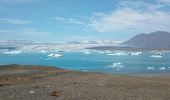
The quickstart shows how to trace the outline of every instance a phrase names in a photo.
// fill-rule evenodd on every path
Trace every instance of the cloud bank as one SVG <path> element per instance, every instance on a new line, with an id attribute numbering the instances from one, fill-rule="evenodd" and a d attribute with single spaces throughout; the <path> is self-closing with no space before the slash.
<path id="1" fill-rule="evenodd" d="M 60 21 L 64 23 L 71 24 L 76 24 L 83 25 L 84 23 L 79 20 L 70 18 L 67 18 L 57 17 L 52 18 L 58 21 Z"/>
<path id="2" fill-rule="evenodd" d="M 4 34 L 13 35 L 11 34 L 20 35 L 33 36 L 44 35 L 48 35 L 52 33 L 48 32 L 40 31 L 39 30 L 32 28 L 28 28 L 24 29 L 20 29 L 16 30 L 15 28 L 15 30 L 3 29 L 0 30 L 0 34 Z"/>
<path id="3" fill-rule="evenodd" d="M 122 33 L 129 32 L 149 32 L 159 30 L 163 30 L 170 31 L 170 27 L 169 29 L 170 23 L 170 13 L 167 11 L 160 10 L 164 7 L 169 5 L 165 4 L 161 4 L 160 2 L 165 3 L 165 2 L 169 2 L 169 0 L 162 0 L 154 4 L 147 3 L 142 1 L 133 2 L 129 1 L 123 2 L 119 2 L 117 6 L 117 9 L 109 13 L 95 13 L 91 20 L 89 24 L 90 27 L 99 32 L 118 32 Z"/>

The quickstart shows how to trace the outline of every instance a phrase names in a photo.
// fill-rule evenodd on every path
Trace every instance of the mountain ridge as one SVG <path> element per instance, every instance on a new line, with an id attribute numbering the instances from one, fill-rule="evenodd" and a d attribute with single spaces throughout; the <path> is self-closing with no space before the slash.
<path id="1" fill-rule="evenodd" d="M 126 45 L 135 47 L 140 48 L 152 48 L 156 49 L 165 48 L 170 48 L 170 32 L 162 31 L 157 31 L 155 32 L 151 32 L 150 34 L 142 33 L 137 35 L 126 41 L 121 44 L 122 45 Z"/>

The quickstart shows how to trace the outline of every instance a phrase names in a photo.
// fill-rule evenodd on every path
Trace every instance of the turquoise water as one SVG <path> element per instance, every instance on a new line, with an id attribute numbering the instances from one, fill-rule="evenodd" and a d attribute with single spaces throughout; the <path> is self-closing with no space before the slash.
<path id="1" fill-rule="evenodd" d="M 58 52 L 58 54 L 64 55 L 63 56 L 55 58 L 51 57 L 48 57 L 48 54 L 57 52 L 50 52 L 46 53 L 36 52 L 24 52 L 17 54 L 5 54 L 1 52 L 0 55 L 0 64 L 23 64 L 38 65 L 42 65 L 55 66 L 61 68 L 72 70 L 86 71 L 93 72 L 100 72 L 118 74 L 158 74 L 170 73 L 170 52 L 166 52 L 162 57 L 163 58 L 155 58 L 150 56 L 154 54 L 155 53 L 149 52 L 144 52 L 143 51 L 141 55 L 107 55 L 110 53 L 91 52 L 91 51 L 87 53 L 83 52 Z M 116 51 L 111 52 L 115 54 Z"/>

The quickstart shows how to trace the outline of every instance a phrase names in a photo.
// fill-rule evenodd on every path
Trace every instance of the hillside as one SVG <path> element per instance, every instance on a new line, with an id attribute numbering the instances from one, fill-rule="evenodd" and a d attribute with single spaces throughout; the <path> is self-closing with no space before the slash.
<path id="1" fill-rule="evenodd" d="M 154 49 L 167 48 L 165 49 L 170 48 L 170 33 L 165 31 L 155 31 L 157 32 L 153 32 L 149 34 L 147 34 L 143 33 L 135 36 L 129 40 L 124 42 L 124 43 L 121 44 L 123 45 L 127 45 L 136 47 L 141 48 L 150 48 Z"/>

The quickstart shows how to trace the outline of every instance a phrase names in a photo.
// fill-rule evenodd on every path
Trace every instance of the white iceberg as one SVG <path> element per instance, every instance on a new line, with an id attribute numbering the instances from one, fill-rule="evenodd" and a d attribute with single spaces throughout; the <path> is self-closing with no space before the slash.
<path id="1" fill-rule="evenodd" d="M 112 56 L 112 55 L 116 55 L 114 54 L 110 53 L 112 54 L 106 54 Z"/>
<path id="2" fill-rule="evenodd" d="M 154 70 L 154 67 L 147 67 L 147 70 Z"/>
<path id="3" fill-rule="evenodd" d="M 63 55 L 57 54 L 49 54 L 48 57 L 61 57 Z"/>
<path id="4" fill-rule="evenodd" d="M 164 55 L 164 54 L 163 50 L 162 52 L 155 52 L 155 55 Z"/>
<path id="5" fill-rule="evenodd" d="M 129 55 L 127 53 L 123 52 L 119 52 L 115 53 L 111 53 L 106 55 L 111 55 L 122 56 Z"/>
<path id="6" fill-rule="evenodd" d="M 117 63 L 113 63 L 113 64 L 108 66 L 108 68 L 117 68 L 120 69 L 125 67 L 121 64 L 123 63 L 118 62 Z"/>
<path id="7" fill-rule="evenodd" d="M 154 55 L 151 55 L 151 57 L 158 58 L 162 58 L 164 54 L 164 52 L 154 52 Z"/>
<path id="8" fill-rule="evenodd" d="M 2 53 L 4 54 L 19 54 L 23 52 L 20 50 L 16 51 L 6 51 Z"/>
<path id="9" fill-rule="evenodd" d="M 156 58 L 162 58 L 164 56 L 158 55 L 152 55 L 149 57 Z"/>
<path id="10" fill-rule="evenodd" d="M 130 55 L 134 56 L 138 56 L 142 54 L 142 52 L 131 52 Z"/>
<path id="11" fill-rule="evenodd" d="M 163 67 L 158 68 L 161 70 L 165 70 L 167 68 Z"/>

